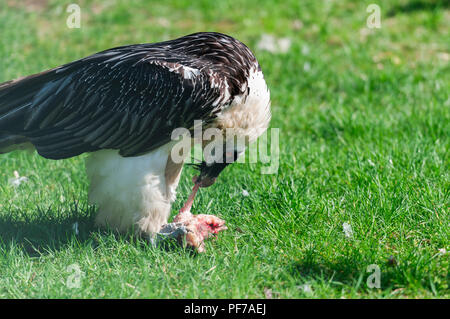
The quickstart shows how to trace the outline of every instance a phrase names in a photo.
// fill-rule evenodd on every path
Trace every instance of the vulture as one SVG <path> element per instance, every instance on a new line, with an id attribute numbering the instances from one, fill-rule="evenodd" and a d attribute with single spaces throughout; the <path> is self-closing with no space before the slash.
<path id="1" fill-rule="evenodd" d="M 32 149 L 45 158 L 53 160 L 65 159 L 87 153 L 86 170 L 89 181 L 89 202 L 97 207 L 96 224 L 123 232 L 132 230 L 153 240 L 173 236 L 200 252 L 204 250 L 203 240 L 226 228 L 224 221 L 212 215 L 194 215 L 189 212 L 198 188 L 211 186 L 222 171 L 244 153 L 247 146 L 267 130 L 270 120 L 270 94 L 258 61 L 246 45 L 231 36 L 213 32 L 200 32 L 164 42 L 129 45 L 112 48 L 46 71 L 0 84 L 0 154 L 21 149 Z M 220 133 L 208 141 L 189 138 L 190 146 L 198 142 L 204 150 L 208 147 L 213 159 L 196 164 L 199 173 L 193 180 L 193 191 L 173 223 L 167 224 L 185 158 L 174 160 L 173 151 L 179 141 L 173 139 L 173 132 L 181 127 L 188 136 L 197 128 L 204 130 L 212 129 Z M 244 139 L 245 143 L 235 143 L 235 139 Z"/>

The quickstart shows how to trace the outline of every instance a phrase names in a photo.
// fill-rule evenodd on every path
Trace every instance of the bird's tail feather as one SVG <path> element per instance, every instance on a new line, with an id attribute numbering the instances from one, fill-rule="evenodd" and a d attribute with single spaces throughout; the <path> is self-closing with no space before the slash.
<path id="1" fill-rule="evenodd" d="M 27 138 L 23 136 L 15 135 L 5 132 L 0 132 L 0 154 L 8 153 L 9 152 L 20 149 L 25 149 L 32 146 L 32 145 L 27 142 L 29 142 Z"/>
<path id="2" fill-rule="evenodd" d="M 42 73 L 15 80 L 5 82 L 0 84 L 0 154 L 9 152 L 13 150 L 20 149 L 29 141 L 23 134 L 27 116 L 30 111 L 30 107 L 36 94 L 42 87 L 43 79 L 38 79 L 38 75 L 41 75 Z"/>
<path id="3" fill-rule="evenodd" d="M 46 82 L 49 70 L 41 73 L 36 74 L 15 80 L 5 82 L 0 84 L 0 132 L 8 132 L 18 134 L 24 131 L 24 128 L 26 124 L 26 118 L 30 111 L 31 107 L 35 101 L 38 91 L 39 93 Z"/>
<path id="4" fill-rule="evenodd" d="M 27 109 L 31 104 L 33 96 L 32 91 L 23 89 L 22 79 L 17 81 L 11 81 L 0 84 L 0 131 L 19 131 L 23 128 L 24 118 Z"/>

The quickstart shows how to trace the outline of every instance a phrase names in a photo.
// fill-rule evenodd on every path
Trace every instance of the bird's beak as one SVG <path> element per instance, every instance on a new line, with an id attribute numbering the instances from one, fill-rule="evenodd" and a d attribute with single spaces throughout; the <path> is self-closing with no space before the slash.
<path id="1" fill-rule="evenodd" d="M 207 176 L 199 178 L 201 177 L 197 176 L 194 176 L 192 180 L 195 184 L 199 184 L 200 187 L 205 188 L 203 187 L 208 187 L 214 184 L 216 180 L 216 178 L 211 177 Z"/>
<path id="2" fill-rule="evenodd" d="M 191 193 L 188 198 L 188 199 L 184 205 L 180 210 L 180 212 L 190 212 L 190 211 L 192 207 L 195 196 L 200 186 L 200 184 L 196 183 L 195 184 Z"/>
<path id="3" fill-rule="evenodd" d="M 200 187 L 208 187 L 214 184 L 216 179 L 217 178 L 208 177 L 204 177 L 200 179 L 198 176 L 194 176 L 192 180 L 195 183 L 191 193 L 188 198 L 188 199 L 184 205 L 180 210 L 180 212 L 190 212 L 191 208 L 192 208 L 193 202 L 197 192 Z"/>

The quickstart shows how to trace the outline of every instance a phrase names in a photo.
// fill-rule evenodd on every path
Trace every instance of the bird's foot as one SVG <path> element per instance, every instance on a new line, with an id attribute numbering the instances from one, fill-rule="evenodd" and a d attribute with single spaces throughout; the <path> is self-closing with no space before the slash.
<path id="1" fill-rule="evenodd" d="M 159 238 L 170 238 L 177 239 L 178 242 L 183 243 L 183 242 L 188 246 L 193 248 L 198 252 L 205 252 L 204 240 L 215 235 L 219 232 L 226 229 L 225 221 L 215 216 L 202 214 L 194 215 L 189 212 L 180 212 L 174 219 L 173 223 L 166 224 L 161 229 L 158 235 Z"/>
<path id="2" fill-rule="evenodd" d="M 170 223 L 162 226 L 158 234 L 157 235 L 159 240 L 174 239 L 178 239 L 185 235 L 188 231 L 186 227 L 181 223 Z"/>

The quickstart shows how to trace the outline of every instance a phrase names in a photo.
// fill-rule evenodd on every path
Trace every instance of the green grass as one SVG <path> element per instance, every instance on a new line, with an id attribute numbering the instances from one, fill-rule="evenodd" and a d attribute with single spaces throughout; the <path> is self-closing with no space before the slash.
<path id="1" fill-rule="evenodd" d="M 265 290 L 270 289 L 274 298 L 449 298 L 449 253 L 443 254 L 442 249 L 450 250 L 449 186 L 450 86 L 450 11 L 443 1 L 375 1 L 381 8 L 381 29 L 366 30 L 366 6 L 374 1 L 272 1 L 139 1 L 79 1 L 82 11 L 81 29 L 69 29 L 65 26 L 67 1 L 0 1 L 0 82 L 41 71 L 114 46 L 165 40 L 198 31 L 218 31 L 235 36 L 252 48 L 259 60 L 271 91 L 273 116 L 271 127 L 280 129 L 280 167 L 277 175 L 260 175 L 261 164 L 235 164 L 224 172 L 215 186 L 201 191 L 194 205 L 194 212 L 215 214 L 225 219 L 230 228 L 215 240 L 208 240 L 206 254 L 194 255 L 180 248 L 166 250 L 152 247 L 143 240 L 97 229 L 92 225 L 96 209 L 87 205 L 87 181 L 84 169 L 84 156 L 62 161 L 50 161 L 33 154 L 14 152 L 0 157 L 0 297 L 27 298 L 115 297 L 164 298 L 265 298 Z M 257 44 L 262 34 L 291 38 L 292 44 L 287 54 L 258 50 Z M 173 216 L 186 199 L 191 186 L 192 168 L 185 168 L 173 209 Z M 381 272 L 381 289 L 369 288 L 365 281 L 371 273 L 366 271 L 369 264 L 378 264 Z M 66 284 L 71 273 L 67 267 L 75 263 L 83 273 L 80 288 L 69 288 Z M 15 169 L 30 180 L 16 188 L 8 183 Z M 346 238 L 342 224 L 350 223 L 354 237 Z M 72 224 L 79 223 L 79 235 L 73 233 Z M 306 292 L 303 285 L 309 285 L 312 292 Z M 244 188 L 250 196 L 241 195 Z"/>

